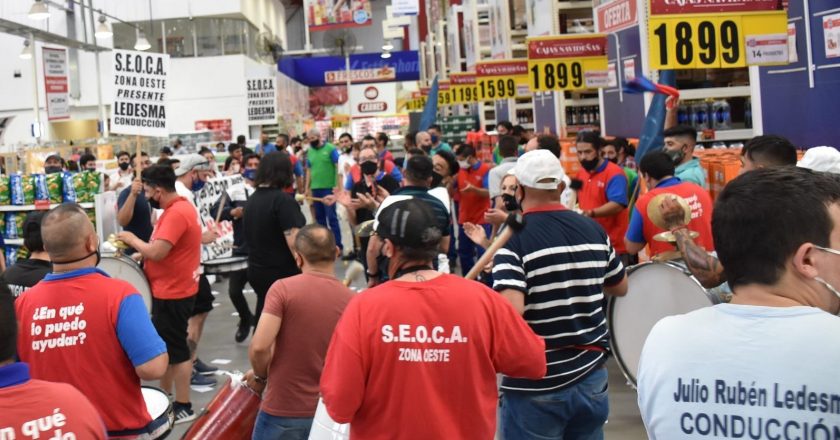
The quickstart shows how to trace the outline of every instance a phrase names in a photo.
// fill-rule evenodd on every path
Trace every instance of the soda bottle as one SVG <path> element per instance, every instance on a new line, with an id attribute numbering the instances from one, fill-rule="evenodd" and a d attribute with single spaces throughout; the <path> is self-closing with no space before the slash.
<path id="1" fill-rule="evenodd" d="M 745 103 L 744 117 L 745 125 L 746 128 L 751 128 L 753 127 L 752 122 L 751 101 L 752 100 L 748 98 Z"/>

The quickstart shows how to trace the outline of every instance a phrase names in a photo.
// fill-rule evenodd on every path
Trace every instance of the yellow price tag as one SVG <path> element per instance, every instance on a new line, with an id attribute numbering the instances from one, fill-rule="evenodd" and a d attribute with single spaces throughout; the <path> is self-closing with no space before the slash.
<path id="1" fill-rule="evenodd" d="M 476 81 L 478 88 L 478 92 L 482 100 L 497 100 L 514 98 L 520 96 L 517 92 L 519 84 L 527 86 L 528 82 L 528 63 L 526 59 L 519 59 L 517 60 L 497 60 L 477 63 L 476 68 Z"/>
<path id="2" fill-rule="evenodd" d="M 775 7 L 775 3 L 762 0 L 731 6 L 720 4 L 715 11 L 693 7 L 687 7 L 679 12 L 660 0 L 650 0 L 651 14 L 648 29 L 648 45 L 652 69 L 695 69 L 744 67 L 750 64 L 765 64 L 761 62 L 748 62 L 746 41 L 751 38 L 779 35 L 787 35 L 787 12 L 782 10 L 760 10 L 760 8 Z"/>
<path id="3" fill-rule="evenodd" d="M 556 91 L 590 89 L 608 86 L 607 75 L 606 36 L 599 34 L 581 35 L 544 37 L 528 38 L 528 71 L 529 87 L 531 91 Z"/>
<path id="4" fill-rule="evenodd" d="M 406 109 L 410 112 L 422 111 L 425 107 L 427 99 L 424 95 L 420 97 L 411 99 L 406 102 Z"/>
<path id="5" fill-rule="evenodd" d="M 457 104 L 468 104 L 480 101 L 481 98 L 476 87 L 476 75 L 472 72 L 466 73 L 452 73 L 449 78 L 450 82 L 450 86 L 453 102 Z"/>
<path id="6" fill-rule="evenodd" d="M 438 85 L 438 107 L 450 105 L 454 104 L 451 93 L 450 87 L 450 83 L 447 81 L 440 81 Z"/>

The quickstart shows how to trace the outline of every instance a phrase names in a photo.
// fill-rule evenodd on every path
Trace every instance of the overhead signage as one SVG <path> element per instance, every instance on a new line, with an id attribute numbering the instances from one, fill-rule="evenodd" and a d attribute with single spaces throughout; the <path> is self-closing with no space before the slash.
<path id="1" fill-rule="evenodd" d="M 276 92 L 276 82 L 275 77 L 271 77 L 251 78 L 246 80 L 247 96 L 247 104 L 248 124 L 276 123 L 277 119 L 276 104 L 277 97 Z"/>
<path id="2" fill-rule="evenodd" d="M 69 102 L 68 71 L 67 64 L 67 50 L 54 48 L 42 47 L 44 70 L 43 68 L 48 120 L 70 119 Z"/>
<path id="3" fill-rule="evenodd" d="M 612 33 L 635 26 L 638 23 L 636 3 L 634 0 L 617 0 L 612 2 L 600 5 L 595 8 L 596 18 L 598 25 L 597 31 L 604 33 Z"/>
<path id="4" fill-rule="evenodd" d="M 467 73 L 453 73 L 449 75 L 450 83 L 450 93 L 454 104 L 468 104 L 478 102 L 481 100 L 476 85 L 476 75 L 473 71 Z"/>
<path id="5" fill-rule="evenodd" d="M 351 83 L 364 83 L 390 81 L 396 80 L 396 70 L 389 66 L 381 66 L 383 67 L 368 69 L 359 69 L 350 71 Z M 347 69 L 324 72 L 324 82 L 329 85 L 335 84 L 342 85 L 346 84 L 347 80 Z"/>
<path id="6" fill-rule="evenodd" d="M 531 37 L 527 38 L 528 50 L 528 68 L 529 86 L 531 91 L 547 91 L 578 90 L 605 87 L 607 75 L 607 42 L 605 34 L 593 34 L 581 35 L 572 35 L 541 37 Z"/>
<path id="7" fill-rule="evenodd" d="M 514 98 L 521 95 L 518 91 L 520 85 L 528 85 L 528 61 L 524 59 L 520 60 L 503 60 L 477 63 L 476 68 L 476 83 L 482 100 L 497 100 Z"/>
<path id="8" fill-rule="evenodd" d="M 339 1 L 334 3 L 321 0 L 307 0 L 304 5 L 309 11 L 308 17 L 309 21 L 308 25 L 310 31 L 323 31 L 332 29 L 353 27 L 368 26 L 372 24 L 371 2 L 367 0 Z"/>
<path id="9" fill-rule="evenodd" d="M 412 112 L 418 112 L 422 111 L 425 107 L 427 101 L 427 97 L 420 92 L 412 92 L 411 98 L 406 101 L 404 105 L 407 111 Z"/>
<path id="10" fill-rule="evenodd" d="M 356 85 L 351 86 L 350 95 L 350 105 L 352 109 L 352 113 L 354 117 L 379 115 L 386 114 L 393 114 L 397 112 L 396 106 L 397 98 L 396 83 L 386 83 L 384 84 Z"/>
<path id="11" fill-rule="evenodd" d="M 392 81 L 398 82 L 407 81 L 416 81 L 420 79 L 420 63 L 418 51 L 393 51 L 389 59 L 383 59 L 380 52 L 375 53 L 355 54 L 350 56 L 350 66 L 352 83 L 356 84 Z M 278 70 L 306 87 L 321 87 L 329 85 L 346 85 L 346 60 L 342 57 L 325 57 L 285 57 L 278 62 Z"/>
<path id="12" fill-rule="evenodd" d="M 166 117 L 166 88 L 170 57 L 164 54 L 114 49 L 112 53 L 113 57 L 113 99 L 110 132 L 119 134 L 164 137 L 169 133 Z"/>
<path id="13" fill-rule="evenodd" d="M 696 69 L 744 67 L 748 65 L 784 64 L 777 42 L 778 36 L 787 34 L 787 14 L 779 0 L 649 0 L 651 13 L 648 25 L 648 44 L 652 69 Z"/>
<path id="14" fill-rule="evenodd" d="M 405 16 L 414 16 L 418 15 L 419 11 L 419 0 L 392 0 L 391 5 L 391 12 L 394 17 Z"/>
<path id="15" fill-rule="evenodd" d="M 438 81 L 438 107 L 446 106 L 454 104 L 450 92 L 450 83 L 447 79 L 447 81 Z"/>

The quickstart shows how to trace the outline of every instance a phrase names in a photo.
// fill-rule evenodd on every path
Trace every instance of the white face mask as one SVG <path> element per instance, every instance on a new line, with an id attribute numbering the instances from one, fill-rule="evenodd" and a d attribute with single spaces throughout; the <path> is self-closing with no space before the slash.
<path id="1" fill-rule="evenodd" d="M 461 169 L 468 169 L 470 166 L 469 162 L 464 160 L 459 160 L 458 163 Z"/>
<path id="2" fill-rule="evenodd" d="M 840 299 L 840 293 L 837 289 L 820 277 L 817 276 L 813 279 L 826 287 L 830 291 L 835 294 Z M 834 250 L 836 249 L 827 248 L 815 245 L 815 248 L 822 251 L 836 255 L 840 255 L 840 251 Z M 836 314 L 840 317 L 840 310 Z"/>

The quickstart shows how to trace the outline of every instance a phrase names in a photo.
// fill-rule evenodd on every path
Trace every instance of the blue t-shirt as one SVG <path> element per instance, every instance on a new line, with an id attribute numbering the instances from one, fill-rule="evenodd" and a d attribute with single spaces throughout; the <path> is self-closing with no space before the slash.
<path id="1" fill-rule="evenodd" d="M 633 209 L 631 216 L 630 221 L 626 235 L 627 239 L 635 243 L 646 243 L 643 232 L 644 226 L 644 220 L 636 205 Z M 681 179 L 674 177 L 661 181 L 655 188 L 663 188 L 673 186 L 681 183 Z"/>
<path id="2" fill-rule="evenodd" d="M 259 144 L 257 145 L 255 150 L 256 154 L 264 155 L 269 153 L 278 151 L 276 145 L 273 143 L 269 143 L 265 145 Z"/>
<path id="3" fill-rule="evenodd" d="M 151 222 L 151 208 L 142 190 L 136 198 L 131 220 L 123 229 L 132 233 L 145 242 L 149 242 L 153 229 Z M 120 192 L 117 203 L 120 210 L 126 202 L 131 190 L 130 186 Z M 130 249 L 129 253 L 133 253 L 135 249 Z"/>

